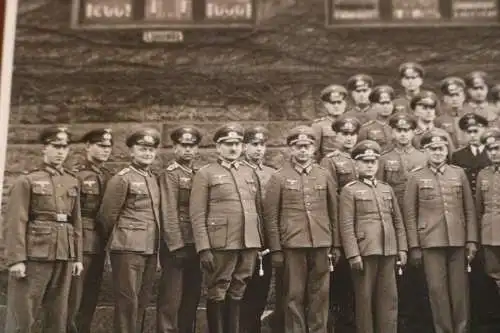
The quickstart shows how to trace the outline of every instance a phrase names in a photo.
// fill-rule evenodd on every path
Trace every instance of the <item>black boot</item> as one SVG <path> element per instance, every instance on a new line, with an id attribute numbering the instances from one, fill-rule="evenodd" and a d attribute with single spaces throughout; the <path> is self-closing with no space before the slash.
<path id="1" fill-rule="evenodd" d="M 240 321 L 241 301 L 239 300 L 235 300 L 231 298 L 227 298 L 228 315 L 227 316 L 227 332 L 225 333 L 241 333 L 240 330 Z"/>
<path id="2" fill-rule="evenodd" d="M 207 300 L 207 321 L 209 333 L 224 333 L 224 313 L 225 307 L 223 301 L 217 301 Z"/>

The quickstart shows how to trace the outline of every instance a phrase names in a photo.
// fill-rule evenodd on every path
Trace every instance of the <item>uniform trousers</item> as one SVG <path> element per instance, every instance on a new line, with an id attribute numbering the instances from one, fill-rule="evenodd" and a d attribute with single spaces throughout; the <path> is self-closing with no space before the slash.
<path id="1" fill-rule="evenodd" d="M 354 294 L 350 268 L 349 264 L 344 255 L 342 257 L 335 267 L 335 271 L 330 275 L 330 299 L 329 301 L 330 307 L 328 323 L 328 332 L 334 333 L 335 329 L 335 323 L 337 322 L 342 324 L 345 326 L 349 326 L 353 324 L 354 312 Z"/>
<path id="2" fill-rule="evenodd" d="M 259 276 L 259 268 L 260 264 L 258 260 L 253 274 L 247 285 L 241 306 L 242 319 L 244 332 L 249 333 L 257 333 L 261 332 L 261 317 L 267 304 L 267 299 L 270 287 L 272 274 L 271 257 L 270 255 L 265 255 L 262 260 L 263 276 Z"/>
<path id="3" fill-rule="evenodd" d="M 26 277 L 17 279 L 9 276 L 8 288 L 7 311 L 5 333 L 30 333 L 34 331 L 34 326 L 40 305 L 43 312 L 43 333 L 66 333 L 67 319 L 67 308 L 72 276 L 72 262 L 64 261 L 53 261 L 49 262 L 33 261 L 25 261 L 26 267 Z"/>
<path id="4" fill-rule="evenodd" d="M 423 261 L 429 293 L 429 297 L 433 318 L 435 333 L 464 333 L 468 331 L 469 321 L 469 290 L 466 264 L 465 251 L 463 247 L 440 247 L 438 248 L 429 248 L 423 249 Z"/>
<path id="5" fill-rule="evenodd" d="M 248 281 L 251 277 L 255 269 L 255 265 L 257 256 L 257 249 L 245 249 L 241 250 L 212 250 L 215 264 L 215 268 L 212 272 L 204 271 L 207 288 L 207 298 L 212 301 L 217 302 L 225 301 L 227 295 L 230 299 L 239 300 L 243 298 Z"/>
<path id="6" fill-rule="evenodd" d="M 284 322 L 284 267 L 274 269 L 274 286 L 275 302 L 271 320 L 271 329 L 272 333 L 283 333 L 285 329 Z"/>
<path id="7" fill-rule="evenodd" d="M 329 261 L 328 256 L 330 248 L 289 248 L 283 250 L 284 256 L 284 310 L 285 328 L 284 332 L 289 333 L 324 333 L 327 329 L 327 324 L 329 304 L 329 286 L 330 282 Z"/>
<path id="8" fill-rule="evenodd" d="M 159 287 L 157 310 L 157 333 L 191 333 L 195 332 L 197 308 L 200 299 L 202 278 L 201 274 L 199 258 L 197 255 L 185 259 L 180 262 L 175 260 L 169 251 L 162 251 L 161 255 L 162 271 Z M 193 252 L 195 253 L 194 247 Z"/>
<path id="9" fill-rule="evenodd" d="M 398 296 L 397 291 L 395 266 L 396 260 L 394 256 L 371 255 L 362 257 L 363 263 L 363 271 L 352 271 L 355 299 L 356 331 L 366 333 L 397 333 Z"/>
<path id="10" fill-rule="evenodd" d="M 90 333 L 91 324 L 97 304 L 104 269 L 105 253 L 97 254 L 84 254 L 83 261 L 83 270 L 80 277 L 72 280 L 68 306 L 68 333 Z"/>
<path id="11" fill-rule="evenodd" d="M 490 246 L 486 245 L 482 247 L 484 258 L 484 267 L 486 272 L 490 277 L 496 281 L 500 281 L 500 246 Z"/>
<path id="12" fill-rule="evenodd" d="M 134 333 L 143 332 L 144 318 L 146 308 L 150 302 L 152 294 L 152 289 L 156 272 L 157 256 L 153 254 L 149 255 L 130 253 L 111 252 L 110 257 L 113 281 L 114 305 L 114 333 Z"/>

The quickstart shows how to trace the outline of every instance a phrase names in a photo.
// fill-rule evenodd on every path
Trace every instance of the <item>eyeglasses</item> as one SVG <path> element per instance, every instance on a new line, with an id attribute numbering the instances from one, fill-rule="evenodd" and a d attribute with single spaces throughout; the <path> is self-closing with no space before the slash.
<path id="1" fill-rule="evenodd" d="M 415 76 L 404 76 L 401 78 L 409 80 L 416 79 L 420 78 L 421 77 L 417 75 Z"/>
<path id="2" fill-rule="evenodd" d="M 407 133 L 412 131 L 412 129 L 410 128 L 395 128 L 395 131 L 399 133 Z"/>
<path id="3" fill-rule="evenodd" d="M 436 105 L 422 104 L 417 104 L 417 105 L 422 107 L 424 109 L 435 109 L 436 107 Z"/>
<path id="4" fill-rule="evenodd" d="M 343 103 L 345 102 L 342 100 L 340 101 L 328 101 L 329 104 L 338 105 L 342 104 Z"/>
<path id="5" fill-rule="evenodd" d="M 363 89 L 357 89 L 353 90 L 353 92 L 358 93 L 365 93 L 369 91 L 369 89 L 365 88 L 361 88 Z"/>
<path id="6" fill-rule="evenodd" d="M 466 133 L 469 134 L 477 134 L 480 132 L 476 129 L 472 130 L 467 130 Z"/>

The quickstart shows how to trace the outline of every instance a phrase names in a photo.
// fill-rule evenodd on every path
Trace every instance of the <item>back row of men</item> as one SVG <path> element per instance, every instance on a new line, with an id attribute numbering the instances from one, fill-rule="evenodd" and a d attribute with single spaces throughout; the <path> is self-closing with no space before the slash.
<path id="1" fill-rule="evenodd" d="M 19 177 L 11 188 L 5 219 L 6 259 L 9 266 L 8 306 L 6 332 L 31 332 L 41 304 L 45 329 L 50 332 L 89 332 L 106 258 L 108 252 L 113 278 L 114 332 L 135 333 L 143 329 L 145 310 L 150 301 L 155 272 L 161 267 L 162 273 L 157 302 L 157 332 L 193 332 L 201 287 L 201 277 L 204 273 L 207 290 L 207 320 L 210 333 L 260 332 L 260 317 L 266 304 L 271 276 L 271 266 L 275 268 L 277 296 L 275 332 L 324 332 L 333 329 L 336 310 L 350 307 L 349 283 L 354 287 L 355 324 L 358 332 L 396 332 L 398 307 L 395 271 L 406 272 L 407 252 L 414 267 L 423 264 L 436 332 L 467 332 L 469 320 L 467 267 L 472 264 L 479 244 L 483 247 L 487 273 L 495 280 L 499 280 L 500 233 L 495 231 L 500 174 L 500 129 L 487 127 L 491 121 L 478 111 L 466 113 L 456 122 L 469 145 L 451 155 L 456 164 L 476 162 L 482 166 L 464 169 L 448 164 L 454 138 L 446 130 L 430 127 L 416 140 L 420 114 L 435 109 L 439 102 L 431 92 L 420 92 L 409 101 L 417 119 L 407 112 L 395 112 L 387 122 L 392 137 L 386 153 L 374 137 L 359 139 L 367 125 L 348 114 L 336 118 L 329 129 L 335 134 L 335 149 L 325 154 L 319 165 L 314 162 L 318 144 L 324 144 L 324 137 L 317 134 L 317 124 L 295 127 L 286 137 L 290 158 L 278 171 L 262 164 L 269 134 L 262 126 L 245 130 L 238 124 L 227 124 L 218 129 L 213 137 L 218 155 L 217 161 L 197 170 L 193 164 L 202 135 L 197 129 L 187 125 L 171 132 L 176 158 L 157 178 L 150 170 L 160 143 L 160 134 L 152 129 L 141 129 L 126 138 L 132 164 L 113 176 L 103 166 L 111 154 L 113 139 L 110 129 L 90 131 L 80 140 L 86 143 L 87 160 L 71 172 L 62 167 L 73 139 L 66 128 L 51 128 L 40 133 L 44 161 L 42 167 Z"/>

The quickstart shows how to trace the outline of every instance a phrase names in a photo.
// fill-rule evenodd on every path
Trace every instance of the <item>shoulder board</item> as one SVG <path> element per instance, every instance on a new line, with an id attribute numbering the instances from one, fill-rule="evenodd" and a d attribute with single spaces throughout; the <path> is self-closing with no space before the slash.
<path id="1" fill-rule="evenodd" d="M 210 163 L 205 165 L 204 165 L 198 168 L 197 170 L 199 171 L 208 167 L 209 165 L 210 167 Z"/>
<path id="2" fill-rule="evenodd" d="M 409 171 L 412 172 L 418 171 L 423 169 L 423 166 L 418 166 L 414 168 Z"/>
<path id="3" fill-rule="evenodd" d="M 34 168 L 36 169 L 26 170 L 24 170 L 23 169 L 22 174 L 26 175 L 42 170 L 38 168 Z"/>
<path id="4" fill-rule="evenodd" d="M 365 123 L 361 125 L 361 127 L 370 125 L 375 123 L 377 121 L 375 120 L 370 120 Z"/>
<path id="5" fill-rule="evenodd" d="M 74 177 L 76 177 L 76 173 L 72 170 L 70 170 L 66 168 L 64 168 L 64 171 Z"/>
<path id="6" fill-rule="evenodd" d="M 333 157 L 339 155 L 340 151 L 339 150 L 335 150 L 331 152 L 330 152 L 325 155 L 325 157 Z"/>
<path id="7" fill-rule="evenodd" d="M 352 180 L 352 181 L 347 183 L 347 184 L 344 185 L 344 187 L 349 187 L 357 183 L 359 181 L 357 180 Z"/>
<path id="8" fill-rule="evenodd" d="M 320 117 L 322 118 L 317 118 L 312 121 L 314 122 L 318 122 L 323 121 L 327 118 L 324 117 Z"/>
<path id="9" fill-rule="evenodd" d="M 390 147 L 390 148 L 381 152 L 381 156 L 387 155 L 389 153 L 393 151 L 394 151 L 395 147 Z"/>
<path id="10" fill-rule="evenodd" d="M 165 169 L 168 171 L 172 171 L 178 168 L 178 164 L 175 162 L 171 164 Z"/>
<path id="11" fill-rule="evenodd" d="M 319 164 L 315 163 L 314 166 L 318 167 L 318 168 L 326 171 L 327 169 Z"/>
<path id="12" fill-rule="evenodd" d="M 126 174 L 131 170 L 129 169 L 131 168 L 127 167 L 123 169 L 116 174 L 121 176 Z"/>
<path id="13" fill-rule="evenodd" d="M 452 164 L 447 164 L 447 166 L 457 169 L 462 169 L 463 171 L 463 168 L 459 166 Z"/>

